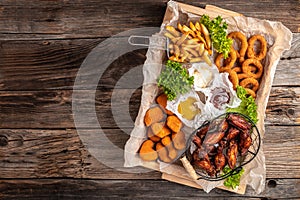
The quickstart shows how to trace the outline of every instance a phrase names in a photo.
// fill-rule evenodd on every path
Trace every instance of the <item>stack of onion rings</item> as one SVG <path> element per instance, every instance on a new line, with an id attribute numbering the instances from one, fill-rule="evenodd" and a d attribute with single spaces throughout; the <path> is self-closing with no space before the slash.
<path id="1" fill-rule="evenodd" d="M 231 47 L 230 53 L 229 51 L 229 56 L 225 61 L 224 58 L 223 54 L 219 54 L 216 58 L 215 63 L 218 68 L 220 72 L 228 71 L 229 70 L 233 67 L 235 63 L 237 58 L 236 52 L 233 47 L 232 49 Z M 223 64 L 222 66 L 221 62 L 223 58 Z"/>
<path id="2" fill-rule="evenodd" d="M 248 40 L 248 44 L 247 55 L 249 58 L 254 58 L 258 60 L 261 60 L 266 57 L 267 49 L 267 43 L 265 39 L 262 35 L 254 35 Z M 257 41 L 259 41 L 261 44 L 260 50 L 258 54 L 256 54 L 254 48 L 254 43 Z"/>
<path id="3" fill-rule="evenodd" d="M 240 41 L 241 45 L 240 50 L 236 50 L 237 54 L 237 58 L 238 57 L 240 62 L 243 62 L 244 60 L 245 55 L 248 47 L 247 39 L 245 35 L 243 33 L 236 31 L 229 33 L 227 37 L 232 39 L 234 40 L 236 39 Z"/>
<path id="4" fill-rule="evenodd" d="M 261 62 L 266 57 L 267 51 L 267 43 L 265 38 L 261 35 L 254 35 L 250 37 L 248 41 L 246 37 L 242 32 L 235 31 L 228 34 L 228 38 L 239 40 L 240 48 L 237 50 L 232 47 L 228 58 L 224 60 L 222 53 L 218 55 L 215 60 L 215 63 L 221 73 L 226 71 L 229 75 L 229 78 L 233 85 L 234 90 L 239 85 L 245 88 L 248 94 L 256 98 L 256 92 L 258 91 L 260 84 L 260 80 L 263 74 L 264 68 Z M 255 47 L 257 40 L 261 44 L 257 52 Z M 223 65 L 221 63 L 223 59 Z"/>

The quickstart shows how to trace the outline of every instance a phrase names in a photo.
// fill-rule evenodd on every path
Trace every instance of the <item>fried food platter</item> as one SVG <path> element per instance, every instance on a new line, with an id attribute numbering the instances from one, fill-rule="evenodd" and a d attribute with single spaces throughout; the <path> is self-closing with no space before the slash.
<path id="1" fill-rule="evenodd" d="M 164 179 L 202 189 L 208 192 L 216 187 L 241 194 L 245 192 L 246 185 L 252 186 L 265 179 L 265 167 L 263 150 L 259 150 L 264 133 L 264 114 L 277 63 L 284 49 L 288 49 L 290 45 L 283 43 L 291 40 L 291 34 L 281 23 L 265 21 L 245 17 L 240 14 L 213 6 L 208 6 L 204 9 L 176 2 L 170 1 L 168 5 L 159 35 L 167 38 L 167 57 L 164 51 L 147 50 L 150 57 L 164 58 L 160 61 L 167 66 L 165 68 L 151 69 L 144 67 L 144 71 L 161 71 L 152 78 L 157 84 L 149 86 L 144 86 L 141 106 L 133 134 L 138 134 L 137 130 L 142 131 L 142 139 L 137 139 L 133 148 L 133 138 L 126 143 L 125 166 L 129 167 L 139 165 L 160 171 Z M 229 43 L 231 48 L 222 49 L 214 37 L 213 26 L 218 30 L 215 37 L 225 26 L 219 17 L 228 23 L 227 38 L 222 40 Z M 241 182 L 235 187 L 226 187 L 226 177 L 240 173 L 243 168 L 244 175 L 240 174 Z M 205 134 L 197 134 L 206 123 L 212 123 L 220 116 L 226 124 L 210 126 L 213 130 L 206 130 Z M 248 109 L 244 112 L 232 114 L 246 102 Z M 255 188 L 258 193 L 264 190 L 263 184 Z M 254 28 L 250 25 L 254 23 L 260 23 Z M 285 34 L 284 38 L 279 38 L 279 34 Z M 260 176 L 263 180 L 253 180 Z M 178 73 L 182 80 L 177 80 Z M 176 87 L 179 82 L 183 87 Z M 243 160 L 249 160 L 243 165 Z M 171 76 L 165 75 L 175 72 Z M 147 59 L 145 63 L 152 61 Z M 134 155 L 128 155 L 130 151 Z M 209 22 L 214 23 L 211 27 Z M 274 29 L 279 27 L 280 31 Z M 244 122 L 238 124 L 234 122 Z M 255 175 L 250 176 L 250 172 Z M 204 16 L 208 16 L 205 20 Z M 205 175 L 201 175 L 202 171 Z"/>

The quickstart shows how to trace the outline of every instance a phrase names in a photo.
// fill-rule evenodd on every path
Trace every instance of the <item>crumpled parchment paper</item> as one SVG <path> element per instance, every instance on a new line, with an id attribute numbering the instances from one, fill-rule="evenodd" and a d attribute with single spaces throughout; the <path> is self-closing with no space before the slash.
<path id="1" fill-rule="evenodd" d="M 166 15 L 161 27 L 161 31 L 150 38 L 150 45 L 147 54 L 147 58 L 144 64 L 143 70 L 144 80 L 140 110 L 135 122 L 135 126 L 125 147 L 125 160 L 124 167 L 143 166 L 173 175 L 180 174 L 188 177 L 187 172 L 183 166 L 179 164 L 175 164 L 163 165 L 158 162 L 143 162 L 139 157 L 137 152 L 143 141 L 147 138 L 146 133 L 146 129 L 143 121 L 145 113 L 152 103 L 153 103 L 158 92 L 156 81 L 161 71 L 163 62 L 166 58 L 166 54 L 164 50 L 165 44 L 162 39 L 164 26 L 169 25 L 176 25 L 178 20 L 184 24 L 189 20 L 195 19 L 199 19 L 203 13 L 196 15 L 185 11 L 177 2 L 171 1 L 168 4 Z M 242 16 L 229 17 L 229 16 L 224 17 L 228 25 L 228 32 L 235 31 L 240 31 L 244 33 L 248 39 L 250 35 L 257 34 L 261 34 L 265 36 L 268 44 L 268 52 L 264 64 L 264 72 L 257 95 L 256 102 L 258 106 L 258 116 L 259 120 L 257 126 L 263 139 L 265 131 L 264 122 L 266 107 L 277 65 L 284 50 L 288 50 L 291 46 L 292 34 L 281 22 L 275 22 Z M 266 174 L 265 157 L 263 151 L 263 142 L 259 152 L 252 162 L 243 167 L 245 171 L 241 179 L 241 184 L 246 184 L 252 187 L 257 193 L 261 193 L 264 189 L 265 185 Z M 214 188 L 223 185 L 223 181 L 212 182 L 203 180 L 195 180 L 207 193 Z M 161 45 L 161 49 L 156 47 Z M 194 173 L 190 171 L 188 174 Z"/>

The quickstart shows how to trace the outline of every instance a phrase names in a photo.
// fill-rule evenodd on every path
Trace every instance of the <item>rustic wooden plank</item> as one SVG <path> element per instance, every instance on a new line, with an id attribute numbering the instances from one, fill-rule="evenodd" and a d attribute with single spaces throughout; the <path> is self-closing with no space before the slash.
<path id="1" fill-rule="evenodd" d="M 296 126 L 291 126 L 287 127 L 283 126 L 267 126 L 265 136 L 263 139 L 263 149 L 266 157 L 266 161 L 267 177 L 273 178 L 280 177 L 286 173 L 291 177 L 300 178 L 300 167 L 299 163 L 300 161 L 300 157 L 297 152 L 300 150 L 298 139 L 299 141 L 300 128 Z M 289 172 L 290 168 L 291 170 L 296 172 L 294 174 Z"/>
<path id="2" fill-rule="evenodd" d="M 85 58 L 92 49 L 103 41 L 103 39 L 81 39 L 77 40 L 51 40 L 29 41 L 0 41 L 1 48 L 0 49 L 0 90 L 34 90 L 57 89 L 73 89 L 75 79 L 81 64 Z M 128 71 L 135 69 L 140 76 L 140 82 L 143 80 L 142 75 L 142 68 L 140 65 L 144 64 L 146 51 L 145 49 L 141 49 L 125 54 L 111 64 L 106 70 L 99 82 L 98 87 L 105 88 L 114 88 L 119 79 Z M 273 84 L 276 86 L 299 85 L 300 81 L 299 72 L 299 65 L 300 53 L 299 49 L 300 41 L 300 34 L 294 34 L 291 50 L 285 52 L 282 59 L 277 66 L 277 70 Z M 114 44 L 107 46 L 108 50 L 115 54 L 118 49 L 118 43 L 127 42 L 127 38 L 118 38 Z M 84 76 L 91 76 L 95 74 L 95 71 L 91 70 Z M 92 86 L 87 86 L 82 89 L 88 89 Z M 123 84 L 122 88 L 129 86 Z M 128 77 L 134 80 L 137 78 Z M 99 67 L 105 67 L 100 65 Z"/>
<path id="3" fill-rule="evenodd" d="M 14 130 L 0 129 L 0 164 L 1 168 L 0 173 L 0 178 L 35 178 L 58 177 L 83 178 L 88 178 L 92 177 L 97 178 L 103 178 L 116 179 L 120 178 L 129 179 L 136 179 L 140 178 L 140 174 L 127 172 L 113 169 L 101 163 L 91 156 L 83 145 L 75 129 L 69 130 L 36 130 L 20 129 Z M 116 130 L 106 130 L 104 131 L 108 138 L 115 144 L 123 148 L 125 143 L 129 136 L 120 130 L 114 129 Z M 123 163 L 123 155 L 113 151 L 110 158 L 116 163 Z M 147 179 L 160 178 L 160 173 L 151 171 L 153 173 L 144 173 L 142 178 Z M 111 149 L 102 149 L 108 151 Z"/>
<path id="4" fill-rule="evenodd" d="M 123 152 L 121 151 L 129 137 L 130 129 L 121 130 L 119 129 L 106 129 L 102 131 L 112 144 L 110 145 L 98 145 L 96 148 L 97 152 L 107 155 L 98 160 L 83 145 L 77 133 L 88 135 L 89 143 L 90 147 L 99 143 L 95 142 L 100 137 L 98 129 L 83 129 L 78 132 L 74 129 L 64 130 L 17 129 L 0 129 L 0 178 L 49 178 L 60 177 L 79 178 L 102 179 L 156 179 L 160 178 L 160 173 L 154 171 L 146 173 L 142 172 L 138 173 L 127 173 L 121 168 L 116 169 L 114 166 L 123 166 Z M 266 158 L 266 170 L 267 178 L 300 178 L 300 158 L 299 153 L 300 131 L 299 127 L 289 126 L 267 126 L 265 136 L 263 140 L 263 148 Z M 117 149 L 112 148 L 116 145 Z"/>
<path id="5" fill-rule="evenodd" d="M 54 88 L 59 89 L 66 88 L 71 89 L 74 83 L 75 77 L 81 64 L 88 53 L 99 43 L 104 40 L 94 39 L 96 40 L 58 40 L 26 41 L 1 41 L 0 55 L 1 59 L 0 66 L 0 74 L 1 78 L 0 85 L 1 90 L 30 90 L 49 89 Z"/>
<path id="6" fill-rule="evenodd" d="M 275 87 L 271 91 L 268 104 L 266 110 L 266 124 L 271 124 L 275 125 L 276 124 L 281 125 L 288 124 L 292 120 L 294 125 L 299 125 L 300 121 L 300 116 L 299 112 L 297 108 L 300 102 L 299 100 L 300 89 L 299 87 L 295 88 L 280 88 Z"/>
<path id="7" fill-rule="evenodd" d="M 92 1 L 94 0 L 84 1 L 80 0 L 72 2 L 64 1 L 42 1 L 34 0 L 29 2 L 25 0 L 19 1 L 11 1 L 7 0 L 0 3 L 0 20 L 0 30 L 1 38 L 15 39 L 19 38 L 23 39 L 30 38 L 76 38 L 99 37 L 108 37 L 119 32 L 139 27 L 150 26 L 160 27 L 166 8 L 166 0 L 151 0 L 143 1 L 139 0 L 133 2 L 128 0 L 118 1 Z M 243 14 L 246 16 L 276 21 L 280 21 L 294 32 L 299 32 L 300 19 L 298 15 L 299 11 L 299 2 L 296 0 L 290 1 L 286 0 L 282 1 L 242 1 L 238 2 L 234 1 L 189 1 L 188 4 L 204 8 L 206 4 L 216 5 L 222 8 L 232 10 Z"/>
<path id="8" fill-rule="evenodd" d="M 72 90 L 60 90 L 58 91 L 0 91 L 0 128 L 74 128 L 74 112 L 72 112 Z M 126 89 L 117 89 L 113 90 L 97 90 L 95 102 L 94 101 L 95 91 L 83 90 L 77 91 L 80 97 L 76 104 L 84 116 L 77 127 L 94 128 L 98 127 L 98 122 L 102 128 L 133 127 L 134 121 L 137 115 L 140 105 L 141 89 L 134 90 Z M 272 89 L 266 113 L 266 124 L 289 125 L 299 125 L 300 121 L 299 118 L 300 108 L 299 101 L 300 87 L 290 88 L 277 87 Z M 97 119 L 93 117 L 95 113 L 93 110 L 96 105 L 96 111 Z M 117 113 L 113 116 L 113 111 Z M 111 94 L 114 94 L 113 99 Z"/>
<path id="9" fill-rule="evenodd" d="M 213 190 L 209 193 L 205 193 L 204 191 L 170 182 L 162 180 L 84 180 L 62 179 L 57 180 L 49 179 L 43 179 L 39 180 L 0 180 L 0 197 L 7 199 L 62 199 L 145 199 L 198 199 L 202 197 L 209 200 L 235 200 L 247 198 L 251 200 L 272 199 L 296 199 L 300 198 L 299 190 L 300 188 L 299 179 L 290 179 L 268 180 L 268 185 L 262 194 L 256 194 L 253 189 L 248 187 L 245 195 L 241 195 L 230 193 L 226 191 L 218 189 Z"/>
<path id="10" fill-rule="evenodd" d="M 291 58 L 287 59 L 284 59 L 280 60 L 277 66 L 274 78 L 273 86 L 299 86 L 300 80 L 300 75 L 299 77 L 300 72 L 298 72 L 300 69 L 300 58 L 296 58 L 292 59 Z"/>

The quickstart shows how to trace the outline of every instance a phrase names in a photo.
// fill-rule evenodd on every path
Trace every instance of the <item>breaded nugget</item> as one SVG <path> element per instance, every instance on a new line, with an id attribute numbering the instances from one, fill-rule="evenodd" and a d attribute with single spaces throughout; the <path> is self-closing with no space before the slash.
<path id="1" fill-rule="evenodd" d="M 157 159 L 158 158 L 158 154 L 157 153 L 154 149 L 154 145 L 155 145 L 153 141 L 149 140 L 147 140 L 143 142 L 139 151 L 139 154 L 142 160 L 147 161 L 153 161 Z"/>
<path id="2" fill-rule="evenodd" d="M 160 142 L 156 144 L 156 150 L 158 154 L 159 159 L 164 162 L 168 163 L 172 161 L 169 157 L 168 155 L 168 151 L 166 147 L 162 144 Z"/>
<path id="3" fill-rule="evenodd" d="M 174 115 L 174 113 L 166 109 L 167 103 L 167 95 L 163 93 L 164 94 L 159 95 L 156 99 L 156 102 L 163 108 L 167 115 Z"/>
<path id="4" fill-rule="evenodd" d="M 172 141 L 174 146 L 177 150 L 181 150 L 185 148 L 186 147 L 186 143 L 185 134 L 181 131 L 180 131 L 176 133 L 172 133 Z"/>
<path id="5" fill-rule="evenodd" d="M 154 123 L 162 121 L 165 117 L 165 115 L 161 108 L 159 106 L 156 106 L 149 108 L 146 113 L 145 116 L 144 120 L 145 124 L 147 127 L 153 124 Z"/>
<path id="6" fill-rule="evenodd" d="M 171 134 L 171 130 L 167 127 L 166 127 L 164 122 L 158 122 L 160 123 L 155 123 L 151 125 L 151 127 L 153 134 L 159 137 L 160 138 L 162 138 L 170 134 Z"/>
<path id="7" fill-rule="evenodd" d="M 167 146 L 168 152 L 168 156 L 172 159 L 170 160 L 174 160 L 177 156 L 178 155 L 176 150 L 173 145 L 170 137 L 168 136 L 164 136 L 166 137 L 162 138 L 161 142 L 166 148 Z"/>
<path id="8" fill-rule="evenodd" d="M 181 121 L 177 116 L 173 115 L 174 116 L 168 116 L 167 119 L 167 126 L 174 132 L 179 132 L 183 125 Z"/>
<path id="9" fill-rule="evenodd" d="M 153 132 L 150 126 L 147 130 L 147 137 L 151 140 L 156 143 L 160 141 L 161 138 L 153 134 Z"/>

